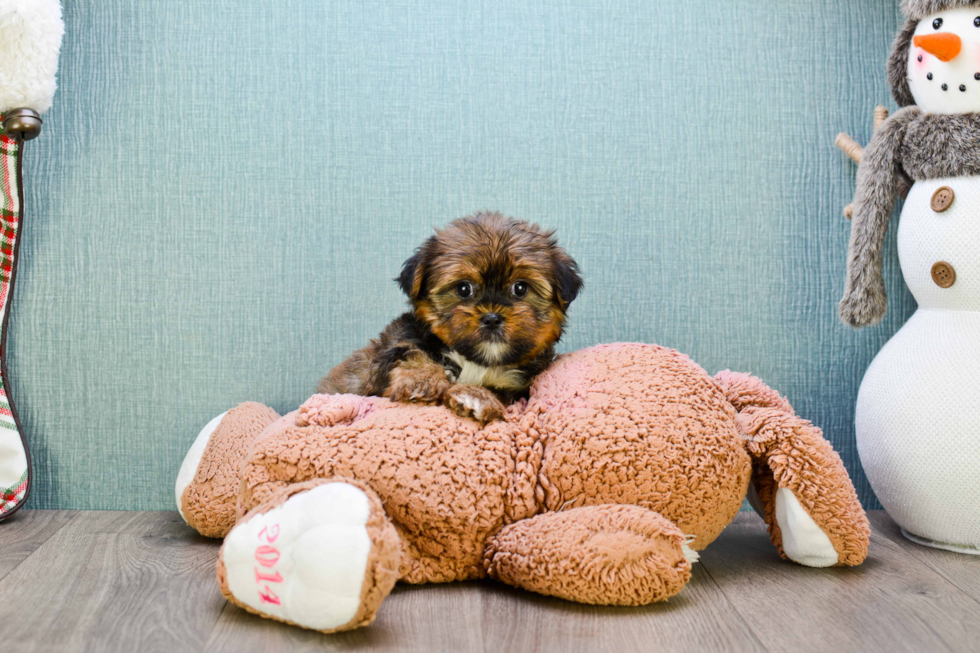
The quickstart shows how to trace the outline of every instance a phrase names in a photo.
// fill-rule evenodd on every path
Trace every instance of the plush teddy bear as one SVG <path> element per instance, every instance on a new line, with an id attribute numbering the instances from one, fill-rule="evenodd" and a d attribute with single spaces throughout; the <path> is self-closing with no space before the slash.
<path id="1" fill-rule="evenodd" d="M 225 538 L 218 560 L 218 581 L 227 600 L 262 616 L 328 633 L 369 624 L 396 581 L 430 583 L 489 577 L 536 592 L 590 604 L 641 605 L 667 599 L 683 589 L 698 555 L 735 517 L 751 485 L 753 502 L 768 524 L 771 538 L 781 555 L 808 566 L 858 565 L 866 555 L 871 530 L 842 462 L 816 427 L 795 415 L 787 400 L 752 376 L 725 371 L 712 378 L 683 354 L 653 345 L 621 344 L 594 347 L 561 357 L 534 381 L 529 398 L 509 407 L 504 420 L 482 427 L 439 406 L 401 405 L 379 397 L 315 395 L 298 410 L 281 417 L 261 404 L 245 403 L 210 422 L 196 439 L 179 473 L 175 492 L 183 518 L 203 535 Z"/>

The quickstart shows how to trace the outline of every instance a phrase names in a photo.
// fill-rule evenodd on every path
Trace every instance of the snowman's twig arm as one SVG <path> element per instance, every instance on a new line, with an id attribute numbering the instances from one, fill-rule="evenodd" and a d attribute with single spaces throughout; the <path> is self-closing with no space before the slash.
<path id="1" fill-rule="evenodd" d="M 845 133 L 841 133 L 836 136 L 835 145 L 857 164 L 861 163 L 864 148 L 849 135 Z"/>
<path id="2" fill-rule="evenodd" d="M 899 158 L 900 149 L 909 123 L 921 114 L 921 110 L 914 106 L 902 109 L 887 120 L 875 133 L 864 151 L 858 172 L 844 296 L 839 305 L 839 314 L 842 321 L 855 327 L 873 325 L 883 318 L 887 309 L 887 299 L 882 273 L 882 245 L 894 207 L 896 193 L 904 176 Z"/>
<path id="3" fill-rule="evenodd" d="M 856 163 L 860 165 L 865 149 L 847 133 L 838 133 L 834 144 Z M 878 130 L 889 118 L 890 114 L 887 108 L 883 106 L 877 106 L 874 111 L 874 131 Z M 913 184 L 903 171 L 897 184 L 897 194 L 904 200 Z M 844 216 L 849 220 L 853 219 L 854 205 L 853 203 L 846 206 L 844 210 Z"/>

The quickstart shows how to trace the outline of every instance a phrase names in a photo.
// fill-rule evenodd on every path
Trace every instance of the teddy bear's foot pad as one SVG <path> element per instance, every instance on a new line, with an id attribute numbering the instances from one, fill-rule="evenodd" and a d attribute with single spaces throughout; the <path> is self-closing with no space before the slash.
<path id="1" fill-rule="evenodd" d="M 243 607 L 260 615 L 312 629 L 329 632 L 356 627 L 371 622 L 379 605 L 391 590 L 397 578 L 401 553 L 400 540 L 384 513 L 379 500 L 370 491 L 353 483 L 313 481 L 298 485 L 257 508 L 229 532 L 219 557 L 219 575 L 226 596 Z"/>
<path id="2" fill-rule="evenodd" d="M 317 630 L 335 629 L 352 621 L 359 609 L 368 560 L 372 546 L 366 527 L 370 511 L 368 497 L 362 490 L 345 483 L 330 483 L 294 496 L 278 507 L 258 515 L 233 529 L 227 537 L 222 556 L 227 572 L 228 589 L 237 601 L 264 615 Z"/>
<path id="3" fill-rule="evenodd" d="M 808 514 L 794 494 L 787 488 L 779 488 L 776 493 L 775 502 L 775 518 L 781 532 L 783 550 L 787 557 L 801 565 L 820 568 L 834 566 L 839 562 L 839 556 L 829 538 Z"/>

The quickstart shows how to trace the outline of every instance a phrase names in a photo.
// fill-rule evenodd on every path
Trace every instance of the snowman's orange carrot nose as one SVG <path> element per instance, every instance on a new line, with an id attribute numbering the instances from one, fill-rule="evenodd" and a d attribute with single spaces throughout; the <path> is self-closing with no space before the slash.
<path id="1" fill-rule="evenodd" d="M 947 32 L 938 33 L 916 36 L 914 37 L 914 45 L 933 55 L 942 61 L 948 62 L 955 58 L 961 52 L 962 46 L 961 38 L 955 34 Z"/>

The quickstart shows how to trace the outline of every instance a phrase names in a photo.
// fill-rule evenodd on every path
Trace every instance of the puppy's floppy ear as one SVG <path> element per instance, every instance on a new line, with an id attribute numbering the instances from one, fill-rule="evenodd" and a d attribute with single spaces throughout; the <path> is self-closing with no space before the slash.
<path id="1" fill-rule="evenodd" d="M 564 250 L 557 248 L 553 256 L 553 271 L 556 289 L 556 296 L 563 310 L 576 298 L 584 283 L 581 277 L 578 264 Z"/>
<path id="2" fill-rule="evenodd" d="M 428 264 L 431 259 L 436 239 L 432 237 L 420 246 L 411 257 L 404 262 L 400 273 L 396 280 L 400 288 L 414 303 L 424 295 Z"/>

